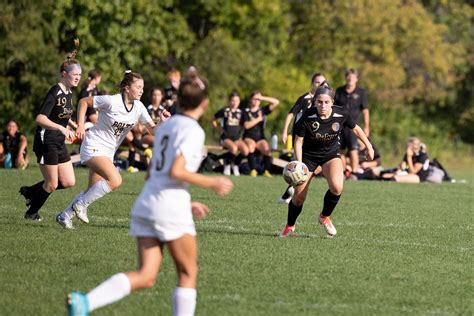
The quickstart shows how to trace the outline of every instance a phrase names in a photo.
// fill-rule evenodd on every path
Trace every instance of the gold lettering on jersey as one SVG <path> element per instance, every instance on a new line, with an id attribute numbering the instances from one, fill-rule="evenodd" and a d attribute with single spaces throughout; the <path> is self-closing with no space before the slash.
<path id="1" fill-rule="evenodd" d="M 316 132 L 315 137 L 317 140 L 326 141 L 330 141 L 334 139 L 339 135 L 337 134 L 333 134 L 325 133 L 323 134 L 317 133 Z"/>
<path id="2" fill-rule="evenodd" d="M 61 119 L 68 119 L 72 116 L 73 112 L 72 108 L 70 109 L 66 108 L 65 106 L 63 109 L 63 110 L 64 111 L 57 116 Z"/>
<path id="3" fill-rule="evenodd" d="M 313 121 L 311 125 L 313 133 L 317 131 L 319 128 L 320 124 L 316 121 Z"/>
<path id="4" fill-rule="evenodd" d="M 129 128 L 130 129 L 135 125 L 133 124 L 129 124 L 115 121 L 112 125 L 112 127 L 114 130 L 114 135 L 116 136 L 120 136 L 126 129 L 128 133 Z"/>
<path id="5" fill-rule="evenodd" d="M 334 132 L 335 132 L 339 131 L 340 127 L 340 124 L 338 122 L 334 122 L 336 123 L 333 123 L 331 127 Z"/>
<path id="6" fill-rule="evenodd" d="M 66 97 L 61 97 L 63 98 L 59 98 L 58 97 L 56 106 L 59 106 L 64 107 L 66 104 Z"/>

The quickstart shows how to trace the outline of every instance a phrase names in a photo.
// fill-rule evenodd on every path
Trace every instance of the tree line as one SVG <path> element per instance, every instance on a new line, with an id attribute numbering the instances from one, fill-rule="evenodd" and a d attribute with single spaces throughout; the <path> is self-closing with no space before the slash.
<path id="1" fill-rule="evenodd" d="M 82 40 L 78 58 L 82 65 L 84 76 L 94 67 L 103 73 L 103 87 L 112 93 L 116 92 L 124 70 L 131 69 L 144 75 L 147 91 L 155 86 L 163 87 L 166 83 L 165 72 L 172 67 L 181 70 L 193 64 L 208 81 L 211 89 L 211 108 L 203 119 L 203 125 L 207 127 L 212 114 L 227 103 L 227 95 L 236 90 L 244 101 L 252 90 L 257 90 L 280 99 L 283 104 L 270 116 L 269 131 L 280 133 L 284 116 L 297 97 L 308 90 L 312 73 L 323 72 L 334 87 L 344 84 L 344 73 L 346 68 L 356 68 L 361 72 L 360 85 L 368 90 L 372 121 L 372 134 L 384 149 L 403 141 L 409 134 L 431 138 L 442 144 L 459 140 L 474 144 L 474 112 L 472 91 L 473 73 L 473 29 L 471 23 L 474 11 L 472 3 L 462 1 L 408 0 L 274 0 L 270 1 L 252 0 L 235 1 L 231 0 L 161 0 L 109 1 L 101 3 L 94 0 L 4 1 L 0 18 L 0 123 L 4 124 L 9 117 L 16 117 L 24 131 L 33 130 L 36 111 L 49 87 L 59 79 L 59 66 L 73 46 L 75 36 Z M 146 93 L 144 103 L 149 99 Z"/>

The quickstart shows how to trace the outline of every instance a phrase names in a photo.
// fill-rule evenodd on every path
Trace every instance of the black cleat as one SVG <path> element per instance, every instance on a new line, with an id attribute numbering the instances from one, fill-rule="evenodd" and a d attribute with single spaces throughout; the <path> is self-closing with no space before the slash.
<path id="1" fill-rule="evenodd" d="M 24 219 L 28 220 L 37 221 L 42 221 L 42 219 L 40 215 L 38 214 L 40 213 L 35 213 L 31 214 L 27 212 L 26 212 L 24 216 Z"/>
<path id="2" fill-rule="evenodd" d="M 26 186 L 22 186 L 19 191 L 19 192 L 25 199 L 25 203 L 28 208 L 31 205 L 32 201 L 31 197 L 29 196 L 28 187 Z"/>

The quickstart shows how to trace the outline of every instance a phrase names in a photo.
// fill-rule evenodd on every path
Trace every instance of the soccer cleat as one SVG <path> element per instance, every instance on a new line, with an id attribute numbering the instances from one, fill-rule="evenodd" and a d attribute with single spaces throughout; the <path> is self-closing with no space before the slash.
<path id="1" fill-rule="evenodd" d="M 230 176 L 231 174 L 231 166 L 227 164 L 225 165 L 224 166 L 223 174 L 227 176 Z"/>
<path id="2" fill-rule="evenodd" d="M 127 172 L 132 173 L 138 173 L 139 171 L 139 169 L 135 167 L 131 166 L 130 165 L 127 169 Z"/>
<path id="3" fill-rule="evenodd" d="M 232 164 L 232 170 L 235 176 L 240 176 L 239 166 L 237 165 Z"/>
<path id="4" fill-rule="evenodd" d="M 144 155 L 148 158 L 152 158 L 152 153 L 153 153 L 151 149 L 152 148 L 146 148 L 144 151 Z"/>
<path id="5" fill-rule="evenodd" d="M 72 207 L 78 218 L 85 223 L 89 223 L 89 220 L 87 214 L 87 207 L 79 204 L 80 203 L 74 202 Z"/>
<path id="6" fill-rule="evenodd" d="M 285 204 L 289 204 L 294 194 L 294 187 L 292 187 L 290 186 L 280 198 L 279 196 L 278 203 Z"/>
<path id="7" fill-rule="evenodd" d="M 272 177 L 274 176 L 267 170 L 265 170 L 263 174 L 263 176 L 271 178 Z"/>
<path id="8" fill-rule="evenodd" d="M 250 176 L 253 177 L 257 177 L 257 171 L 254 169 L 253 168 L 250 172 Z"/>
<path id="9" fill-rule="evenodd" d="M 40 213 L 35 213 L 31 214 L 27 212 L 24 215 L 24 219 L 35 221 L 42 221 L 42 219 L 40 215 L 38 214 Z"/>
<path id="10" fill-rule="evenodd" d="M 19 192 L 25 199 L 25 203 L 28 208 L 31 204 L 32 200 L 30 196 L 28 191 L 28 187 L 26 186 L 21 186 Z"/>
<path id="11" fill-rule="evenodd" d="M 319 220 L 320 225 L 322 225 L 329 236 L 335 236 L 337 233 L 336 229 L 332 223 L 331 219 L 328 217 L 324 216 L 321 214 L 320 213 Z"/>
<path id="12" fill-rule="evenodd" d="M 287 237 L 291 235 L 295 230 L 295 227 L 297 226 L 293 225 L 294 226 L 285 225 L 284 231 L 283 229 L 279 234 L 279 237 Z"/>
<path id="13" fill-rule="evenodd" d="M 66 229 L 74 229 L 72 222 L 72 219 L 64 212 L 60 212 L 56 217 L 56 222 L 62 226 Z"/>
<path id="14" fill-rule="evenodd" d="M 86 295 L 80 292 L 72 292 L 68 295 L 67 299 L 68 315 L 71 316 L 85 316 L 89 315 L 89 308 L 87 299 Z"/>

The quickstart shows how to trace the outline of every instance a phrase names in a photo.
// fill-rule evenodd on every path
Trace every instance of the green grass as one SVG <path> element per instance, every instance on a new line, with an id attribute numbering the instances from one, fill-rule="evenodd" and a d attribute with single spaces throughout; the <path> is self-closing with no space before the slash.
<path id="1" fill-rule="evenodd" d="M 333 216 L 339 234 L 333 239 L 324 238 L 323 229 L 315 223 L 327 186 L 325 180 L 313 181 L 308 200 L 298 221 L 296 238 L 279 239 L 274 236 L 286 221 L 286 206 L 274 203 L 284 187 L 281 177 L 255 179 L 247 177 L 233 178 L 236 188 L 228 198 L 219 198 L 208 191 L 192 188 L 193 199 L 207 203 L 213 211 L 206 220 L 197 222 L 200 266 L 197 315 L 416 315 L 469 315 L 474 311 L 472 249 L 474 170 L 453 172 L 454 177 L 467 179 L 466 184 L 410 185 L 381 182 L 346 182 L 343 196 Z M 65 315 L 64 298 L 69 291 L 79 289 L 86 292 L 116 272 L 131 270 L 137 266 L 135 240 L 127 235 L 131 206 L 142 187 L 144 174 L 125 174 L 122 187 L 92 205 L 89 212 L 91 223 L 87 225 L 76 222 L 77 230 L 67 232 L 54 222 L 54 217 L 86 184 L 87 174 L 85 169 L 76 170 L 77 184 L 75 188 L 54 193 L 42 211 L 43 222 L 35 223 L 23 221 L 24 203 L 17 192 L 20 185 L 33 183 L 40 179 L 39 168 L 31 167 L 24 172 L 0 170 L 0 315 Z M 176 274 L 170 257 L 166 254 L 157 283 L 153 288 L 132 295 L 117 303 L 98 310 L 94 315 L 171 315 L 170 296 L 176 282 Z"/>

